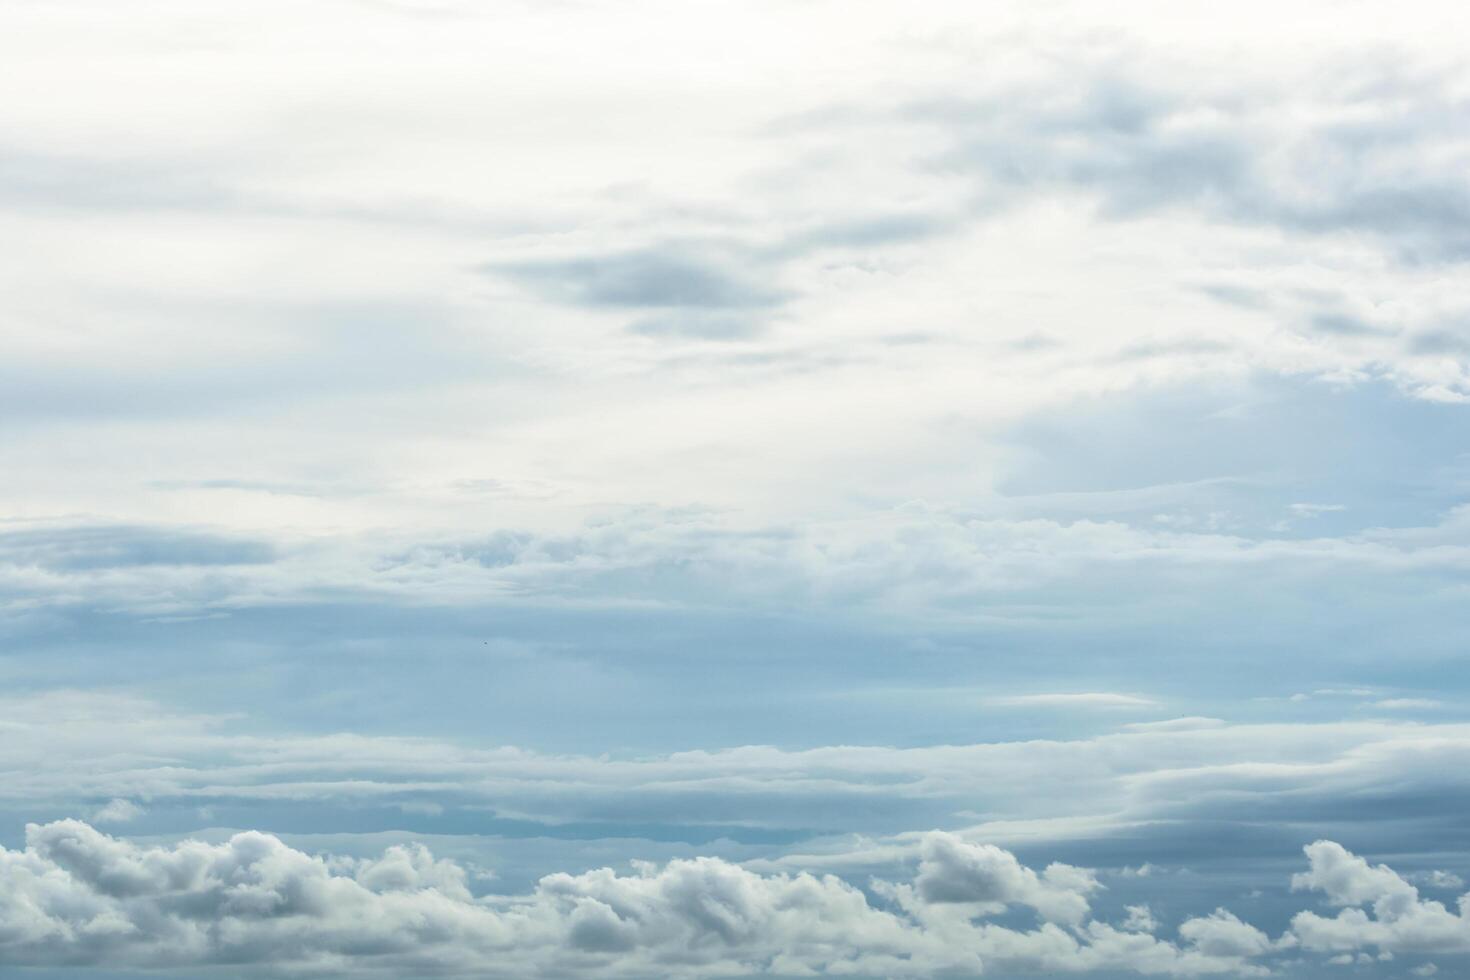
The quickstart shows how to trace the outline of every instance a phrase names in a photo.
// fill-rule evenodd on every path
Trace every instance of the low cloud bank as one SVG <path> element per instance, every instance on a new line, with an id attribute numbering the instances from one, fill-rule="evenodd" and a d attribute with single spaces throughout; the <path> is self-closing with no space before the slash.
<path id="1" fill-rule="evenodd" d="M 609 869 L 545 875 L 528 894 L 475 896 L 465 869 L 417 845 L 395 846 L 368 860 L 313 856 L 267 834 L 245 831 L 218 845 L 188 839 L 169 846 L 142 846 L 112 837 L 76 820 L 28 827 L 25 849 L 0 851 L 0 963 L 29 966 L 106 964 L 114 968 L 167 969 L 223 965 L 286 974 L 333 972 L 537 977 L 596 976 L 840 975 L 922 977 L 951 972 L 1038 971 L 1077 973 L 1124 970 L 1151 975 L 1264 975 L 1273 956 L 1354 952 L 1460 953 L 1470 951 L 1469 895 L 1453 913 L 1385 866 L 1374 866 L 1327 840 L 1306 847 L 1309 869 L 1293 878 L 1293 888 L 1320 892 L 1340 912 L 1331 919 L 1306 910 L 1276 939 L 1224 909 L 1182 922 L 1169 939 L 1146 907 L 1134 906 L 1117 925 L 1092 918 L 1091 896 L 1102 887 L 1091 870 L 1060 864 L 1033 871 L 1003 849 L 939 831 L 921 837 L 916 872 L 908 881 L 871 880 L 864 889 L 833 875 L 761 874 L 711 856 L 634 866 L 628 875 Z M 1030 925 L 997 924 L 999 914 L 1013 924 L 1030 910 Z"/>

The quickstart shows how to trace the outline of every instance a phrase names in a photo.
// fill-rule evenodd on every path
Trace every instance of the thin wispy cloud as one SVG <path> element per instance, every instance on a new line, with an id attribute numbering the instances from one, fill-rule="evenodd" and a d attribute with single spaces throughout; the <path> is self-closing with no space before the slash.
<path id="1" fill-rule="evenodd" d="M 990 699 L 988 703 L 1001 707 L 1079 708 L 1152 708 L 1160 706 L 1158 701 L 1136 695 L 1104 692 L 1085 692 L 1081 693 L 1047 693 L 1007 696 Z"/>

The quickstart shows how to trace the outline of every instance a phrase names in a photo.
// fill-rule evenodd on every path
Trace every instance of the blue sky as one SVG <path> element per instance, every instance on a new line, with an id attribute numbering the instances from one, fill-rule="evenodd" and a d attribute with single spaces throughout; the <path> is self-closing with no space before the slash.
<path id="1" fill-rule="evenodd" d="M 0 972 L 40 980 L 160 977 L 1136 977 L 1454 977 L 1470 969 L 1470 666 L 1470 280 L 1470 99 L 1459 5 L 1358 3 L 898 4 L 888 0 L 643 3 L 330 0 L 318 4 L 14 2 L 0 12 L 0 277 Z"/>

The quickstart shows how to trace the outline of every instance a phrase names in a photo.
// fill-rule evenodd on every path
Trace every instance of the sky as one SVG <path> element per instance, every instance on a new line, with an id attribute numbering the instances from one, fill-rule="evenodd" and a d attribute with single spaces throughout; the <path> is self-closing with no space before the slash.
<path id="1" fill-rule="evenodd" d="M 702 980 L 706 978 L 1408 978 L 1470 975 L 1470 88 L 1464 4 L 1359 2 L 728 0 L 9 0 L 0 7 L 0 792 L 0 975 L 28 980 L 411 978 Z"/>

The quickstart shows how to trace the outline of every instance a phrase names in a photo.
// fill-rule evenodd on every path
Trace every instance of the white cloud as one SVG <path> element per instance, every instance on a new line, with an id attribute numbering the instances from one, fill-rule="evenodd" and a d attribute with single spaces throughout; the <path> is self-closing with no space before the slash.
<path id="1" fill-rule="evenodd" d="M 1224 908 L 1179 922 L 1175 942 L 1155 936 L 1164 928 L 1147 905 L 1129 905 L 1122 929 L 1091 919 L 1089 897 L 1102 887 L 1090 870 L 1057 864 L 1037 873 L 1000 848 L 937 832 L 923 834 L 912 878 L 870 880 L 871 897 L 842 878 L 799 871 L 765 874 L 711 856 L 636 865 L 628 875 L 609 869 L 543 875 L 527 893 L 476 895 L 466 869 L 415 844 L 393 846 L 374 859 L 325 858 L 294 849 L 268 834 L 247 831 L 215 844 L 192 840 L 147 847 L 104 835 L 77 820 L 27 826 L 25 850 L 0 850 L 0 946 L 12 965 L 89 964 L 141 969 L 197 969 L 219 962 L 270 968 L 289 976 L 327 969 L 374 976 L 409 973 L 498 977 L 797 975 L 855 974 L 921 978 L 954 973 L 1127 971 L 1150 975 L 1266 975 L 1280 954 L 1318 956 L 1331 963 L 1387 961 L 1396 953 L 1470 954 L 1466 915 L 1424 900 L 1392 869 L 1371 865 L 1334 842 L 1319 841 L 1305 848 L 1310 869 L 1293 877 L 1293 889 L 1318 891 L 1343 910 L 1331 919 L 1303 910 L 1277 940 Z M 1037 915 L 1034 926 L 1000 925 L 990 919 L 1026 907 Z"/>
<path id="2" fill-rule="evenodd" d="M 1202 716 L 1185 716 L 1177 718 L 1153 722 L 1139 722 L 1129 723 L 1123 726 L 1125 730 L 1139 732 L 1194 731 L 1221 728 L 1226 727 L 1228 723 L 1222 719 Z"/>
<path id="3" fill-rule="evenodd" d="M 1222 907 L 1207 917 L 1191 919 L 1182 924 L 1179 929 L 1180 937 L 1207 955 L 1226 957 L 1258 957 L 1272 949 L 1272 942 L 1264 932 L 1240 920 Z"/>
<path id="4" fill-rule="evenodd" d="M 1305 848 L 1311 867 L 1310 871 L 1294 875 L 1292 881 L 1293 890 L 1321 890 L 1335 906 L 1354 906 L 1389 900 L 1393 907 L 1400 907 L 1417 896 L 1416 890 L 1385 865 L 1372 866 L 1333 842 L 1319 841 Z"/>
<path id="5" fill-rule="evenodd" d="M 1046 921 L 1075 926 L 1087 917 L 1089 910 L 1086 895 L 1100 887 L 1094 876 L 1086 870 L 1060 864 L 1051 865 L 1041 875 L 1020 865 L 1012 854 L 994 846 L 970 844 L 952 834 L 934 833 L 924 837 L 919 849 L 920 867 L 913 888 L 920 899 L 929 904 L 972 904 L 997 910 L 1013 904 L 1026 905 L 1036 910 Z"/>
<path id="6" fill-rule="evenodd" d="M 1215 718 L 1126 725 L 1116 732 L 1075 739 L 1033 739 L 915 747 L 841 745 L 789 750 L 766 746 L 614 756 L 541 753 L 513 747 L 476 747 L 433 739 L 362 735 L 260 734 L 252 719 L 187 714 L 129 696 L 76 692 L 0 699 L 0 765 L 9 775 L 0 787 L 0 802 L 13 808 L 43 805 L 92 813 L 95 799 L 147 799 L 155 814 L 167 808 L 192 820 L 219 823 L 226 807 L 260 804 L 374 808 L 435 821 L 467 807 L 552 824 L 574 821 L 663 822 L 672 812 L 683 826 L 807 827 L 815 814 L 843 814 L 842 830 L 885 835 L 916 825 L 951 825 L 962 810 L 979 825 L 965 839 L 999 843 L 1097 836 L 1150 825 L 1241 812 L 1312 821 L 1329 802 L 1391 785 L 1409 800 L 1460 793 L 1470 768 L 1470 726 L 1370 720 L 1316 724 L 1230 724 Z M 890 843 L 911 855 L 918 842 L 895 840 Z"/>
<path id="7" fill-rule="evenodd" d="M 492 968 L 527 976 L 627 971 L 919 971 L 1135 969 L 1187 973 L 1272 954 L 1263 932 L 1223 911 L 1191 920 L 1167 943 L 1164 901 L 1104 917 L 1091 873 L 1064 863 L 1033 871 L 998 845 L 1157 836 L 1242 817 L 1265 833 L 1392 833 L 1460 806 L 1470 768 L 1470 727 L 1441 723 L 1461 701 L 1411 675 L 1461 640 L 1470 530 L 1452 425 L 1420 424 L 1433 403 L 1470 400 L 1464 265 L 1470 253 L 1464 4 L 1300 3 L 993 4 L 854 0 L 479 4 L 449 0 L 188 2 L 75 2 L 0 9 L 0 61 L 24 98 L 0 100 L 0 245 L 8 259 L 0 383 L 6 462 L 0 509 L 0 634 L 27 691 L 61 679 L 244 702 L 245 720 L 79 693 L 0 701 L 0 807 L 132 826 L 263 825 L 251 808 L 401 828 L 479 816 L 532 824 L 809 834 L 810 859 L 767 847 L 760 866 L 705 860 L 632 874 L 569 874 L 499 903 L 474 900 L 452 867 L 410 848 L 345 873 L 263 836 L 149 851 L 73 830 L 6 856 L 29 892 L 5 923 L 33 953 L 194 968 L 256 949 L 322 974 L 374 958 L 387 974 Z M 1082 668 L 1066 677 L 999 672 L 965 707 L 997 693 L 981 735 L 895 696 L 842 732 L 721 728 L 681 703 L 627 740 L 565 710 L 534 732 L 499 724 L 495 737 L 565 753 L 491 745 L 460 718 L 364 717 L 362 732 L 333 734 L 356 679 L 382 668 L 422 706 L 451 672 L 451 652 L 420 673 L 384 636 L 341 638 L 373 654 L 323 661 L 281 638 L 354 632 L 366 605 L 387 624 L 428 610 L 553 632 L 567 608 L 688 614 L 689 649 L 719 658 L 705 632 L 760 619 L 933 643 Z M 1459 918 L 1413 890 L 1460 886 L 1316 854 L 1308 883 L 1344 911 L 1299 917 L 1296 935 L 1356 964 L 1372 949 L 1433 947 Z M 1372 699 L 1378 720 L 1304 725 L 1183 717 L 1077 738 L 1128 717 L 1280 710 L 1230 701 L 1281 649 L 1280 690 Z M 667 657 L 619 655 L 606 702 L 639 716 L 638 692 L 668 692 Z M 851 883 L 779 872 L 886 863 L 915 867 L 876 901 Z M 794 677 L 837 676 L 879 689 L 891 676 L 802 650 Z M 1026 932 L 964 918 L 994 904 L 1044 921 Z M 214 656 L 164 658 L 206 624 Z M 539 707 L 506 677 L 502 701 Z M 1165 392 L 1207 393 L 1181 413 Z"/>
<path id="8" fill-rule="evenodd" d="M 1461 876 L 1453 872 L 1438 869 L 1429 871 L 1406 875 L 1406 879 L 1416 884 L 1437 889 L 1456 890 L 1464 889 L 1465 881 Z"/>
<path id="9" fill-rule="evenodd" d="M 0 943 L 12 965 L 104 963 L 111 967 L 197 969 L 213 963 L 266 966 L 291 974 L 331 969 L 362 975 L 417 973 L 511 977 L 874 974 L 907 977 L 998 969 L 1083 971 L 1105 969 L 1179 975 L 1255 975 L 1266 971 L 1248 961 L 1267 951 L 1250 928 L 1221 915 L 1183 924 L 1181 945 L 1087 921 L 1087 894 L 1098 886 L 1086 870 L 1055 865 L 1038 875 L 997 849 L 930 834 L 914 883 L 888 886 L 895 908 L 875 907 L 860 890 L 834 876 L 758 874 L 719 859 L 705 857 L 641 866 L 630 876 L 605 869 L 544 876 L 529 894 L 477 898 L 469 892 L 465 870 L 417 846 L 391 848 L 376 860 L 328 861 L 291 848 L 269 835 L 248 831 L 217 845 L 185 840 L 170 847 L 142 847 L 101 834 L 81 822 L 29 825 L 24 851 L 0 850 Z M 1030 930 L 998 926 L 983 919 L 1012 905 L 1032 906 L 1043 921 Z"/>
<path id="10" fill-rule="evenodd" d="M 1309 871 L 1292 876 L 1292 889 L 1321 891 L 1340 911 L 1331 919 L 1310 911 L 1299 912 L 1292 920 L 1291 932 L 1308 950 L 1337 952 L 1373 948 L 1386 953 L 1435 953 L 1470 952 L 1470 895 L 1462 896 L 1454 912 L 1438 901 L 1421 899 L 1416 888 L 1387 865 L 1372 865 L 1332 841 L 1318 841 L 1304 848 L 1310 863 Z"/>
<path id="11" fill-rule="evenodd" d="M 1292 503 L 1289 508 L 1294 514 L 1304 517 L 1317 517 L 1329 513 L 1340 512 L 1348 509 L 1342 504 Z"/>
<path id="12" fill-rule="evenodd" d="M 1148 905 L 1130 905 L 1125 908 L 1127 915 L 1122 927 L 1125 931 L 1154 933 L 1160 926 L 1154 917 Z M 1145 873 L 1139 876 L 1147 877 Z"/>
<path id="13" fill-rule="evenodd" d="M 1393 710 L 1428 710 L 1443 707 L 1444 703 L 1438 699 L 1418 698 L 1391 698 L 1369 702 L 1364 706 Z"/>
<path id="14" fill-rule="evenodd" d="M 92 821 L 99 823 L 125 823 L 136 819 L 146 813 L 145 809 L 132 801 L 120 798 L 115 798 L 92 813 Z"/>
<path id="15" fill-rule="evenodd" d="M 0 619 L 101 607 L 149 619 L 227 614 L 325 594 L 359 602 L 538 608 L 554 603 L 592 609 L 648 605 L 669 609 L 796 610 L 807 616 L 938 625 L 1046 625 L 1052 609 L 1095 623 L 1134 622 L 1141 612 L 1164 623 L 1181 615 L 1162 595 L 1184 569 L 1200 587 L 1266 598 L 1309 582 L 1333 589 L 1356 588 L 1385 576 L 1420 576 L 1438 583 L 1470 555 L 1470 511 L 1452 513 L 1435 527 L 1369 531 L 1339 539 L 1263 539 L 1220 533 L 1159 530 L 1122 521 L 1004 516 L 979 519 L 941 507 L 904 506 L 854 517 L 757 526 L 731 513 L 632 511 L 556 533 L 504 530 L 468 537 L 463 533 L 326 535 L 307 541 L 274 534 L 256 540 L 192 529 L 208 549 L 164 527 L 82 527 L 47 520 L 0 529 L 0 594 L 11 598 Z M 1037 692 L 1040 698 L 1072 697 L 1072 705 L 1148 707 L 1149 697 L 1127 691 Z M 91 533 L 90 548 L 34 547 L 35 540 L 80 538 Z"/>
<path id="16" fill-rule="evenodd" d="M 68 24 L 41 5 L 7 7 L 0 57 L 35 98 L 4 108 L 6 248 L 18 264 L 8 341 L 17 478 L 6 482 L 6 514 L 113 513 L 135 520 L 227 521 L 248 529 L 477 527 L 513 511 L 513 526 L 564 527 L 577 506 L 711 502 L 760 520 L 821 513 L 853 478 L 887 499 L 972 499 L 993 492 L 1010 456 L 989 438 L 1016 415 L 1095 394 L 1258 372 L 1355 380 L 1385 376 L 1424 397 L 1464 396 L 1455 277 L 1423 274 L 1462 244 L 1463 167 L 1451 5 L 1422 5 L 1392 29 L 1318 1 L 1290 25 L 1267 6 L 1225 21 L 1202 3 L 1177 7 L 1213 29 L 1181 25 L 1174 8 L 1106 18 L 1088 4 L 1001 4 L 982 26 L 960 4 L 825 3 L 649 5 L 632 14 L 583 3 L 403 18 L 366 3 L 307 13 L 292 5 L 223 3 L 206 25 L 186 5 L 164 4 L 138 19 L 89 2 L 102 41 L 79 45 Z M 755 300 L 790 299 L 760 330 L 725 314 L 754 297 L 721 286 L 733 273 L 688 264 L 709 250 L 736 256 L 734 281 L 758 278 Z M 101 417 L 114 437 L 83 461 L 61 452 L 45 428 L 93 424 Z M 392 430 L 360 423 L 386 388 L 406 406 Z M 230 85 L 196 53 L 225 44 L 231 78 L 271 77 L 280 84 Z M 469 270 L 535 269 L 539 292 Z M 1250 60 L 1221 54 L 1222 36 L 1250 40 Z M 153 106 L 148 122 L 117 129 L 136 104 Z M 369 53 L 385 46 L 396 58 L 391 81 Z M 710 308 L 649 318 L 639 305 Z M 467 118 L 516 137 L 487 142 Z M 282 425 L 286 402 L 311 424 Z M 330 479 L 303 461 L 332 456 Z M 367 311 L 401 311 L 386 328 Z M 394 464 L 412 450 L 413 479 Z"/>
<path id="17" fill-rule="evenodd" d="M 1007 707 L 1093 708 L 1146 708 L 1159 706 L 1159 702 L 1141 696 L 1106 692 L 1086 692 L 1082 693 L 1044 693 L 993 698 L 987 701 L 993 705 Z"/>

